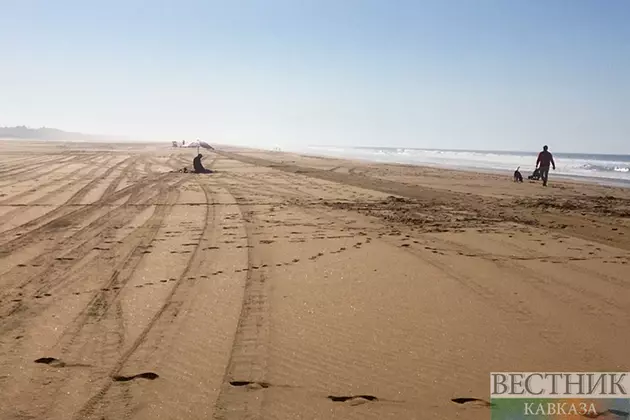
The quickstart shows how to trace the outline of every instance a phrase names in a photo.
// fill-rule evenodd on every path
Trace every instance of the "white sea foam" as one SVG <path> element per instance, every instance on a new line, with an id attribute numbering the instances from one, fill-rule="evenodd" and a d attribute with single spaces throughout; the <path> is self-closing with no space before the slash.
<path id="1" fill-rule="evenodd" d="M 434 166 L 457 169 L 472 169 L 486 171 L 514 171 L 518 166 L 525 177 L 535 169 L 537 153 L 513 152 L 477 151 L 432 150 L 407 148 L 369 147 L 338 147 L 314 146 L 294 151 L 310 154 L 391 163 L 414 164 Z M 554 157 L 556 164 L 556 170 L 553 174 L 571 177 L 585 177 L 606 179 L 614 181 L 630 182 L 630 155 L 598 155 L 576 154 L 561 154 L 555 153 Z"/>

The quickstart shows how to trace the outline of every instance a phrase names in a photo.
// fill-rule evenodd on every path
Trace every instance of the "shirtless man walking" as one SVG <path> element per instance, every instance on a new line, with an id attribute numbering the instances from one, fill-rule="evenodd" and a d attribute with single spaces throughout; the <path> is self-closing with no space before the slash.
<path id="1" fill-rule="evenodd" d="M 548 175 L 549 173 L 550 165 L 552 165 L 554 171 L 556 169 L 554 160 L 552 154 L 548 151 L 548 147 L 546 144 L 543 148 L 543 151 L 540 152 L 537 159 L 536 166 L 540 171 L 541 177 L 543 182 L 543 186 L 547 186 Z"/>

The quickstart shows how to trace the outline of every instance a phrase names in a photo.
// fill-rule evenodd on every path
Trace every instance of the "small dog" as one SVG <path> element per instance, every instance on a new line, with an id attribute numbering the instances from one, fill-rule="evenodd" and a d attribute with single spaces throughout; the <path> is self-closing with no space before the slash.
<path id="1" fill-rule="evenodd" d="M 514 182 L 523 182 L 523 177 L 519 170 L 520 168 L 520 166 L 515 170 L 514 175 Z"/>
<path id="2" fill-rule="evenodd" d="M 540 171 L 537 167 L 532 174 L 533 175 L 528 176 L 528 179 L 531 180 L 538 180 L 542 177 L 540 175 Z"/>

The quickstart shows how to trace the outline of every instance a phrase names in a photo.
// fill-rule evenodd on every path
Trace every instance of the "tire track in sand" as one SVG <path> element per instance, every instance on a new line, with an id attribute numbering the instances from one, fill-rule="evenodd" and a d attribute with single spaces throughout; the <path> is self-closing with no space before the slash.
<path id="1" fill-rule="evenodd" d="M 65 361 L 87 360 L 91 362 L 81 372 L 74 369 L 61 369 L 54 375 L 47 375 L 46 371 L 36 371 L 32 381 L 47 383 L 45 388 L 38 393 L 42 403 L 37 408 L 40 412 L 31 414 L 46 415 L 56 418 L 68 418 L 67 407 L 62 402 L 75 389 L 88 390 L 95 377 L 105 381 L 112 380 L 106 372 L 118 358 L 123 350 L 125 331 L 120 295 L 128 286 L 129 281 L 146 255 L 145 251 L 152 243 L 160 230 L 164 228 L 163 221 L 171 212 L 179 194 L 179 190 L 170 186 L 163 186 L 158 202 L 151 217 L 127 237 L 118 248 L 127 248 L 119 256 L 118 261 L 113 261 L 107 270 L 100 266 L 88 267 L 87 276 L 104 280 L 93 292 L 91 298 L 82 309 L 67 326 L 55 344 L 46 353 L 55 355 L 55 359 Z M 41 398 L 44 392 L 47 398 Z"/>
<path id="2" fill-rule="evenodd" d="M 109 197 L 114 191 L 111 187 L 117 185 L 123 177 L 126 169 L 130 167 L 136 159 L 135 157 L 129 156 L 122 161 L 111 167 L 102 175 L 90 181 L 86 188 L 82 189 L 82 194 L 72 196 L 70 200 L 67 201 L 67 205 L 88 205 L 93 204 L 102 199 Z M 100 196 L 91 203 L 84 203 L 84 200 L 94 192 L 98 190 L 102 183 L 108 185 L 100 195 Z M 119 170 L 121 172 L 112 177 L 113 174 Z"/>
<path id="3" fill-rule="evenodd" d="M 202 241 L 206 240 L 211 231 L 211 225 L 207 220 L 211 220 L 210 211 L 213 211 L 211 191 L 206 187 L 202 187 L 206 200 L 204 223 L 201 234 L 195 244 L 195 249 L 191 252 L 191 256 L 182 273 L 174 283 L 163 303 L 151 318 L 145 327 L 108 372 L 106 381 L 96 393 L 89 398 L 75 414 L 73 418 L 79 420 L 90 418 L 95 414 L 99 419 L 103 417 L 96 413 L 99 407 L 108 405 L 108 395 L 115 382 L 111 379 L 121 375 L 120 373 L 127 362 L 147 339 L 151 331 L 165 314 L 169 314 L 172 317 L 177 315 L 177 308 L 174 308 L 172 313 L 169 313 L 171 308 L 174 296 L 178 293 L 186 293 L 186 289 L 191 287 L 185 283 L 193 269 L 200 264 L 199 255 L 201 248 Z M 120 401 L 113 400 L 113 404 L 118 404 Z"/>
<path id="4" fill-rule="evenodd" d="M 122 170 L 120 174 L 115 178 L 111 181 L 103 193 L 101 198 L 108 197 L 112 195 L 117 189 L 122 180 L 126 178 L 133 169 L 137 162 L 137 158 L 128 158 L 126 162 L 128 164 Z"/>
<path id="5" fill-rule="evenodd" d="M 4 176 L 8 173 L 14 172 L 18 169 L 23 168 L 30 168 L 34 166 L 38 166 L 42 165 L 42 160 L 40 156 L 31 156 L 33 157 L 19 158 L 9 159 L 0 165 L 0 176 Z M 56 160 L 60 156 L 64 157 L 59 154 L 49 154 L 45 160 L 49 162 Z"/>
<path id="6" fill-rule="evenodd" d="M 62 205 L 43 216 L 0 234 L 0 243 L 4 243 L 0 247 L 0 258 L 8 255 L 18 249 L 34 242 L 42 241 L 44 236 L 61 228 L 72 225 L 78 220 L 84 219 L 94 212 L 105 206 L 110 206 L 127 196 L 131 196 L 149 188 L 152 185 L 156 185 L 171 174 L 164 174 L 153 179 L 146 179 L 112 193 L 106 197 L 103 197 L 91 205 L 82 206 Z M 80 199 L 90 191 L 85 186 L 68 201 L 73 202 Z M 25 233 L 20 232 L 29 228 L 33 228 Z"/>
<path id="7" fill-rule="evenodd" d="M 104 232 L 129 223 L 142 207 L 128 206 L 123 204 L 108 213 L 108 217 L 100 217 L 49 251 L 39 255 L 35 260 L 38 269 L 25 279 L 20 270 L 20 266 L 2 276 L 5 282 L 18 281 L 19 285 L 4 284 L 8 290 L 0 301 L 3 301 L 0 328 L 0 335 L 4 335 L 20 327 L 29 319 L 45 310 L 51 303 L 38 302 L 35 306 L 29 304 L 29 299 L 44 295 L 45 290 L 53 287 L 57 289 L 69 286 L 68 282 L 77 281 L 85 275 L 85 258 L 89 255 L 95 257 L 93 249 L 107 236 Z M 147 191 L 142 200 L 146 203 L 153 198 L 154 191 Z M 157 218 L 170 206 L 158 206 Z M 166 197 L 166 190 L 162 189 L 161 196 Z M 169 185 L 164 188 L 174 187 Z M 19 313 L 19 317 L 13 315 Z M 146 208 L 151 206 L 147 203 Z M 154 226 L 155 230 L 160 227 Z"/>
<path id="8" fill-rule="evenodd" d="M 172 209 L 179 195 L 179 190 L 171 188 L 162 190 L 158 195 L 156 202 L 165 204 L 156 206 L 152 215 L 145 223 L 129 235 L 122 243 L 130 242 L 134 243 L 116 264 L 112 264 L 112 273 L 83 310 L 79 314 L 57 342 L 61 349 L 61 354 L 65 353 L 67 349 L 76 339 L 86 324 L 88 317 L 95 317 L 97 322 L 105 316 L 145 256 L 145 251 L 152 243 L 162 227 L 162 223 Z"/>
<path id="9" fill-rule="evenodd" d="M 13 185 L 17 183 L 34 179 L 39 177 L 48 175 L 62 168 L 69 162 L 79 162 L 88 158 L 85 156 L 81 157 L 64 155 L 57 155 L 43 161 L 39 160 L 38 162 L 24 166 L 20 165 L 21 170 L 15 171 L 15 168 L 4 171 L 4 173 L 0 175 L 0 181 L 17 177 L 20 179 L 13 183 L 5 185 L 3 185 L 3 188 Z M 41 173 L 34 172 L 41 168 L 50 167 L 50 165 L 63 165 Z M 18 177 L 21 175 L 30 173 L 32 176 L 24 177 Z"/>
<path id="10" fill-rule="evenodd" d="M 261 413 L 264 395 L 259 392 L 250 392 L 248 387 L 237 386 L 239 383 L 260 384 L 265 382 L 269 340 L 269 306 L 265 270 L 266 264 L 255 251 L 252 232 L 254 225 L 251 212 L 244 205 L 238 204 L 239 200 L 233 191 L 234 186 L 222 181 L 222 184 L 236 202 L 241 221 L 245 228 L 247 245 L 247 269 L 240 314 L 230 355 L 223 378 L 223 384 L 216 402 L 213 419 L 242 419 L 256 417 Z"/>
<path id="11" fill-rule="evenodd" d="M 91 179 L 96 172 L 109 164 L 115 157 L 107 155 L 105 160 L 98 156 L 95 156 L 84 163 L 92 166 L 89 172 L 83 175 L 79 175 L 86 169 L 86 166 L 81 166 L 67 173 L 59 178 L 52 179 L 46 182 L 38 183 L 35 188 L 20 192 L 5 199 L 0 202 L 0 206 L 4 206 L 15 203 L 17 201 L 32 194 L 38 190 L 42 190 L 52 186 L 58 186 L 54 190 L 47 192 L 44 197 L 50 198 L 58 191 L 69 187 L 80 182 L 84 179 Z M 44 202 L 43 197 L 37 197 L 35 200 L 21 205 L 26 206 L 30 204 Z M 74 181 L 68 184 L 63 184 L 67 180 Z"/>
<path id="12" fill-rule="evenodd" d="M 23 235 L 22 230 L 37 226 L 53 221 L 57 218 L 76 209 L 73 209 L 97 184 L 111 175 L 116 170 L 132 158 L 126 158 L 126 159 L 114 165 L 98 177 L 90 181 L 71 196 L 69 199 L 52 210 L 38 217 L 13 228 L 0 233 L 0 243 L 6 242 L 18 235 Z M 100 198 L 103 200 L 109 196 L 104 195 Z M 0 219 L 4 220 L 6 215 Z M 93 204 L 98 206 L 98 203 Z"/>
<path id="13" fill-rule="evenodd" d="M 74 171 L 69 175 L 54 181 L 48 184 L 61 184 L 57 188 L 56 188 L 41 195 L 26 203 L 14 205 L 14 209 L 0 216 L 0 224 L 10 221 L 15 217 L 23 212 L 31 206 L 54 206 L 45 204 L 50 200 L 81 183 L 86 179 L 92 179 L 97 172 L 102 170 L 110 161 L 106 161 L 90 169 L 86 174 L 79 176 L 76 175 L 87 168 L 83 167 Z M 13 204 L 15 201 L 33 194 L 33 190 L 29 190 L 11 197 L 5 202 L 0 203 L 0 205 Z M 60 183 L 70 178 L 70 182 L 63 184 Z M 37 189 L 43 189 L 44 186 L 37 185 Z M 102 179 L 101 175 L 96 179 Z M 18 228 L 23 225 L 19 225 L 14 228 Z M 66 205 L 71 204 L 66 201 Z"/>

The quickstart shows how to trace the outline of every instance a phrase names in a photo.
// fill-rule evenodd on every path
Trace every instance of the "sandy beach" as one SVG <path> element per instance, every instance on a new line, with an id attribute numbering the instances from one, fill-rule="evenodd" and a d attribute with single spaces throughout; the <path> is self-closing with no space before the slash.
<path id="1" fill-rule="evenodd" d="M 509 176 L 400 165 L 390 165 L 223 147 L 205 154 L 204 164 L 217 172 L 205 176 L 175 172 L 191 163 L 195 150 L 158 145 L 54 144 L 0 141 L 0 419 L 357 419 L 489 419 L 490 371 L 629 371 L 630 274 L 630 189 L 560 181 L 551 172 L 547 189 L 538 182 L 513 183 Z"/>

